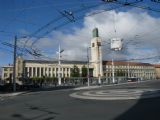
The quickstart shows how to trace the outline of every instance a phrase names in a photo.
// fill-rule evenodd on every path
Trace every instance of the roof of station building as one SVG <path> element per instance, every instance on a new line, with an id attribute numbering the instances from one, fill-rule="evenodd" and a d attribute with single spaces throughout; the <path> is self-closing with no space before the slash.
<path id="1" fill-rule="evenodd" d="M 132 62 L 124 61 L 114 61 L 114 65 L 128 65 L 129 64 L 131 66 L 154 66 L 152 64 L 148 63 Z M 103 61 L 103 65 L 112 65 L 112 61 Z"/>
<path id="2" fill-rule="evenodd" d="M 58 64 L 58 61 L 54 61 L 44 60 L 24 60 L 24 63 L 39 63 L 52 64 Z M 71 61 L 61 60 L 61 63 L 64 64 L 87 64 L 87 62 L 85 61 Z"/>
<path id="3" fill-rule="evenodd" d="M 160 68 L 160 64 L 153 64 L 155 68 Z"/>

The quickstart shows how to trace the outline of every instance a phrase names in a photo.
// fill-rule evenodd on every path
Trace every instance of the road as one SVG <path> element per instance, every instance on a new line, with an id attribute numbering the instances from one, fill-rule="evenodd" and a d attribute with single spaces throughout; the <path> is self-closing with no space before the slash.
<path id="1" fill-rule="evenodd" d="M 144 99 L 112 100 L 98 100 L 82 99 L 71 97 L 70 98 L 70 94 L 78 91 L 71 89 L 62 90 L 46 91 L 33 92 L 21 95 L 9 97 L 6 97 L 0 100 L 0 120 L 160 120 L 160 113 L 159 115 L 160 107 L 160 97 Z M 128 90 L 142 89 L 146 88 L 153 89 L 160 89 L 160 81 L 150 81 L 148 82 L 131 84 L 127 85 L 113 86 L 102 86 L 104 87 L 93 89 L 96 90 L 118 90 L 122 89 L 127 91 Z M 88 90 L 80 90 L 83 92 Z"/>

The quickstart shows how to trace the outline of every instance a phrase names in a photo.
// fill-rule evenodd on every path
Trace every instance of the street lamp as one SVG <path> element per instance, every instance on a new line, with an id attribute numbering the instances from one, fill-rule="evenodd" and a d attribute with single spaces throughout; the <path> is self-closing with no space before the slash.
<path id="1" fill-rule="evenodd" d="M 89 67 L 89 48 L 91 47 L 87 47 L 87 85 L 90 86 L 90 80 Z"/>
<path id="2" fill-rule="evenodd" d="M 61 69 L 60 71 L 61 67 L 61 53 L 65 50 L 61 50 L 60 44 L 59 46 L 58 57 L 58 85 L 61 85 Z"/>
<path id="3" fill-rule="evenodd" d="M 115 79 L 114 72 L 115 74 L 114 69 L 114 62 L 112 58 L 112 79 L 113 83 L 115 83 Z"/>

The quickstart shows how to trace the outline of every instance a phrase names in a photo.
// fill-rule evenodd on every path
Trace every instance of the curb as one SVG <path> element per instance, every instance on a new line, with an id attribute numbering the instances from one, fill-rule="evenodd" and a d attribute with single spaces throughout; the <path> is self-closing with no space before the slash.
<path id="1" fill-rule="evenodd" d="M 16 96 L 27 93 L 28 92 L 17 92 L 13 93 L 8 93 L 0 94 L 0 97 L 11 97 Z"/>
<path id="2" fill-rule="evenodd" d="M 93 89 L 103 87 L 117 86 L 129 84 L 137 84 L 146 82 L 157 81 L 155 80 L 147 80 L 145 81 L 131 82 L 122 83 L 116 84 L 100 85 L 100 86 L 95 85 L 97 86 L 88 86 L 75 88 L 72 90 L 82 90 Z"/>
<path id="3" fill-rule="evenodd" d="M 86 86 L 84 87 L 80 87 L 72 89 L 75 90 L 83 90 L 90 89 L 99 88 L 103 86 Z"/>

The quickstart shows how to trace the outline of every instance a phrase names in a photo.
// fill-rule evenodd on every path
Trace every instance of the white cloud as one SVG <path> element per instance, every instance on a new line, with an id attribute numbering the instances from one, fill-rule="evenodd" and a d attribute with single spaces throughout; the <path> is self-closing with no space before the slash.
<path id="1" fill-rule="evenodd" d="M 66 33 L 63 32 L 59 30 L 60 31 L 53 31 L 52 35 L 50 38 L 46 39 L 41 39 L 38 44 L 38 47 L 41 48 L 48 47 L 48 49 L 58 50 L 58 44 L 61 43 L 62 48 L 65 49 L 63 56 L 64 59 L 79 60 L 86 60 L 86 46 L 89 46 L 92 36 L 92 32 L 93 28 L 97 27 L 99 30 L 99 34 L 102 39 L 106 41 L 112 38 L 116 37 L 120 37 L 124 39 L 124 45 L 125 49 L 121 52 L 117 53 L 115 53 L 115 55 L 118 59 L 137 58 L 141 58 L 141 56 L 146 57 L 153 55 L 157 55 L 159 50 L 159 44 L 160 22 L 160 18 L 155 18 L 149 15 L 148 13 L 144 12 L 136 12 L 133 10 L 126 12 L 118 12 L 112 11 L 104 13 L 98 14 L 97 15 L 84 18 L 84 20 L 83 27 L 80 28 L 75 26 L 74 28 L 70 28 L 68 26 L 68 31 L 71 29 L 75 31 L 71 33 L 70 32 Z M 103 58 L 109 60 L 112 56 L 110 51 L 107 51 L 103 50 Z M 139 44 L 138 45 L 136 49 L 136 45 L 131 45 L 135 43 Z M 114 28 L 116 28 L 116 33 L 114 32 Z M 131 42 L 127 42 L 131 40 L 134 40 Z"/>

